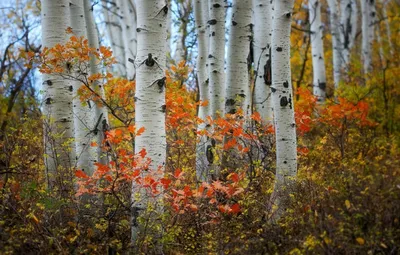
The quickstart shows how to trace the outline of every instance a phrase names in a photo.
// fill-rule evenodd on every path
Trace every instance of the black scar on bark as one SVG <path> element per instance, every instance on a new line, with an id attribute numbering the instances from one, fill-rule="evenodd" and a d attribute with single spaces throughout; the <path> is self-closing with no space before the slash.
<path id="1" fill-rule="evenodd" d="M 319 84 L 318 85 L 321 90 L 325 90 L 326 88 L 326 82 L 319 82 Z"/>
<path id="2" fill-rule="evenodd" d="M 280 102 L 280 106 L 282 107 L 286 107 L 289 103 L 289 102 L 286 96 L 282 96 L 284 97 L 281 97 Z"/>
<path id="3" fill-rule="evenodd" d="M 288 88 L 289 86 L 289 82 L 287 81 L 286 80 L 283 84 L 284 88 Z"/>
<path id="4" fill-rule="evenodd" d="M 228 106 L 233 106 L 235 104 L 235 100 L 233 99 L 227 99 L 225 105 Z"/>
<path id="5" fill-rule="evenodd" d="M 69 91 L 72 92 L 73 90 L 73 86 L 69 86 Z"/>
<path id="6" fill-rule="evenodd" d="M 213 154 L 211 145 L 208 145 L 206 149 L 206 156 L 207 160 L 209 163 L 213 163 Z"/>
<path id="7" fill-rule="evenodd" d="M 52 99 L 51 98 L 47 98 L 45 103 L 48 105 L 52 103 Z"/>
<path id="8" fill-rule="evenodd" d="M 46 82 L 48 86 L 52 86 L 53 84 L 51 80 L 47 80 Z"/>
<path id="9" fill-rule="evenodd" d="M 217 24 L 217 20 L 215 19 L 211 19 L 213 20 L 209 20 L 208 23 L 209 25 L 213 25 Z"/>
<path id="10" fill-rule="evenodd" d="M 215 4 L 213 4 L 214 9 L 215 8 L 217 8 L 221 7 L 221 5 L 217 3 Z"/>
<path id="11" fill-rule="evenodd" d="M 276 89 L 272 87 L 271 86 L 271 91 L 272 93 L 276 92 Z"/>
<path id="12" fill-rule="evenodd" d="M 237 22 L 233 21 L 232 20 L 232 25 L 235 26 L 238 24 Z"/>
<path id="13" fill-rule="evenodd" d="M 282 47 L 277 47 L 276 50 L 278 52 L 282 52 L 283 48 L 282 50 Z"/>

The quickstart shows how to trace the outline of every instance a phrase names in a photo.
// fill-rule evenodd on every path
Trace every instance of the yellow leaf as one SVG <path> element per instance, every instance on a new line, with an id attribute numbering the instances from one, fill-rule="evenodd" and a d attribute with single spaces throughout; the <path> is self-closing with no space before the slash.
<path id="1" fill-rule="evenodd" d="M 361 245 L 364 245 L 365 241 L 363 238 L 359 237 L 357 238 L 356 239 L 357 243 Z"/>
<path id="2" fill-rule="evenodd" d="M 346 208 L 349 209 L 350 209 L 351 205 L 350 201 L 348 200 L 346 200 L 345 203 Z"/>

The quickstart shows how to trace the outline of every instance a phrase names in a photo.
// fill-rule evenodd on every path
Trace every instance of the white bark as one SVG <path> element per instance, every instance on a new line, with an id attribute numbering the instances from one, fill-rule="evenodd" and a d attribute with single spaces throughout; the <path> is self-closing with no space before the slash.
<path id="1" fill-rule="evenodd" d="M 135 5 L 131 1 L 125 0 L 117 0 L 117 2 L 120 18 L 119 23 L 122 29 L 122 34 L 124 49 L 125 64 L 126 70 L 127 79 L 132 80 L 135 76 L 135 66 L 128 60 L 130 59 L 134 60 L 136 56 L 136 49 L 137 45 L 136 34 L 136 30 L 137 26 L 136 21 L 136 10 Z"/>
<path id="2" fill-rule="evenodd" d="M 341 15 L 340 17 L 341 41 L 343 49 L 343 58 L 342 67 L 346 67 L 349 62 L 351 48 L 354 46 L 354 43 L 357 31 L 357 5 L 356 0 L 344 0 L 340 2 L 340 9 Z"/>
<path id="3" fill-rule="evenodd" d="M 253 97 L 255 109 L 260 114 L 263 124 L 272 124 L 273 120 L 273 115 L 271 95 L 271 88 L 270 88 L 272 80 L 271 71 L 271 46 L 273 6 L 273 1 L 269 0 L 253 0 L 254 22 L 254 41 L 253 45 L 255 77 L 254 97 Z"/>
<path id="4" fill-rule="evenodd" d="M 107 107 L 95 104 L 94 105 L 94 123 L 98 126 L 94 126 L 97 146 L 96 147 L 97 162 L 98 162 L 104 165 L 108 164 L 107 154 L 103 153 L 101 145 L 105 136 L 105 132 L 108 128 L 108 116 Z M 84 1 L 84 10 L 86 25 L 86 31 L 88 39 L 89 46 L 92 48 L 99 49 L 99 38 L 97 32 L 93 14 L 93 9 L 91 5 L 90 1 Z M 90 57 L 90 74 L 100 73 L 101 71 L 97 63 L 95 57 Z M 92 89 L 103 99 L 105 99 L 105 92 L 103 86 L 97 83 L 94 83 Z"/>
<path id="5" fill-rule="evenodd" d="M 195 20 L 197 34 L 198 50 L 198 54 L 196 67 L 197 71 L 197 81 L 199 89 L 199 100 L 203 102 L 209 101 L 209 88 L 208 84 L 209 82 L 207 74 L 208 40 L 206 30 L 207 32 L 208 11 L 208 2 L 201 0 L 194 0 L 193 5 Z M 209 163 L 206 157 L 206 136 L 201 136 L 196 149 L 196 176 L 199 181 L 203 181 L 207 179 L 208 174 L 207 170 Z M 199 111 L 198 115 L 201 119 L 205 120 L 209 113 L 209 105 L 205 106 L 199 106 Z M 206 124 L 203 123 L 198 126 L 198 131 L 202 131 L 206 128 Z"/>
<path id="6" fill-rule="evenodd" d="M 225 47 L 225 0 L 208 0 L 209 6 L 209 48 L 208 63 L 209 83 L 210 115 L 214 118 L 216 118 L 217 114 L 222 115 L 224 110 L 224 81 Z"/>
<path id="7" fill-rule="evenodd" d="M 324 57 L 323 42 L 323 27 L 321 21 L 321 2 L 317 0 L 309 0 L 309 15 L 311 34 L 311 49 L 312 53 L 313 73 L 313 93 L 317 98 L 321 102 L 325 100 L 326 94 L 326 74 Z"/>
<path id="8" fill-rule="evenodd" d="M 76 161 L 76 168 L 85 171 L 88 175 L 92 175 L 94 168 L 94 163 L 98 160 L 94 149 L 91 145 L 91 141 L 93 137 L 93 132 L 91 132 L 95 124 L 93 102 L 90 101 L 86 102 L 81 102 L 78 93 L 79 88 L 84 85 L 75 80 L 72 81 L 73 87 L 73 104 L 75 139 Z M 86 23 L 84 17 L 84 8 L 82 0 L 70 0 L 70 9 L 71 27 L 75 36 L 80 37 L 87 37 L 86 32 Z M 80 78 L 81 72 L 78 72 L 77 67 L 72 66 L 73 77 Z"/>
<path id="9" fill-rule="evenodd" d="M 135 138 L 135 152 L 137 153 L 145 148 L 148 157 L 152 160 L 150 172 L 154 175 L 153 170 L 157 170 L 159 166 L 163 172 L 165 165 L 166 157 L 165 108 L 165 78 L 164 69 L 165 71 L 166 57 L 165 51 L 166 47 L 167 30 L 166 26 L 167 10 L 164 0 L 136 0 L 137 12 L 137 36 L 138 42 L 136 63 L 136 88 L 135 97 L 137 98 L 135 106 L 135 123 L 138 128 L 144 127 L 146 132 Z M 133 190 L 132 200 L 134 208 L 133 216 L 143 211 L 136 209 L 144 209 L 149 202 L 158 203 L 139 192 L 142 196 L 138 199 L 135 193 L 137 193 L 137 188 L 134 183 Z M 135 241 L 139 233 L 139 229 L 134 220 L 132 228 L 132 239 Z M 160 205 L 154 205 L 155 209 Z"/>
<path id="10" fill-rule="evenodd" d="M 190 11 L 190 1 L 188 0 L 179 0 L 181 1 L 176 1 L 177 11 L 176 11 L 178 16 L 176 17 L 179 25 L 177 33 L 174 39 L 175 49 L 173 56 L 175 63 L 177 63 L 183 60 L 186 60 L 186 45 L 185 45 L 187 34 L 187 29 L 188 19 Z"/>
<path id="11" fill-rule="evenodd" d="M 288 187 L 286 187 L 290 182 L 291 178 L 295 177 L 297 172 L 297 158 L 296 126 L 294 116 L 292 89 L 290 62 L 290 36 L 292 11 L 295 0 L 282 0 L 275 1 L 272 41 L 272 84 L 271 88 L 272 92 L 272 101 L 274 113 L 274 119 L 276 139 L 276 176 L 275 191 L 278 195 Z"/>
<path id="12" fill-rule="evenodd" d="M 383 18 L 385 19 L 385 25 L 387 37 L 387 40 L 388 42 L 391 55 L 395 54 L 394 53 L 394 49 L 391 36 L 391 31 L 389 22 L 387 14 L 387 5 L 389 2 L 389 0 L 385 0 L 382 7 Z"/>
<path id="13" fill-rule="evenodd" d="M 250 0 L 233 0 L 232 5 L 232 18 L 230 27 L 228 44 L 227 65 L 225 86 L 226 92 L 225 113 L 234 113 L 237 107 L 241 108 L 245 116 L 249 116 L 251 113 L 251 97 L 248 70 L 248 61 L 250 53 L 251 33 L 251 16 L 252 4 Z"/>
<path id="14" fill-rule="evenodd" d="M 332 37 L 333 57 L 333 72 L 335 89 L 338 87 L 341 80 L 341 70 L 343 54 L 342 46 L 340 38 L 339 20 L 338 13 L 337 3 L 336 0 L 328 0 L 329 7 L 330 11 L 330 15 L 331 33 Z"/>
<path id="15" fill-rule="evenodd" d="M 119 76 L 126 76 L 125 53 L 123 36 L 122 31 L 122 27 L 119 21 L 118 15 L 118 10 L 116 0 L 110 2 L 110 4 L 106 1 L 103 2 L 104 7 L 103 8 L 103 15 L 105 20 L 105 24 L 107 32 L 107 36 L 110 42 L 113 51 L 113 55 L 116 59 L 116 63 L 115 67 L 117 72 Z"/>
<path id="16" fill-rule="evenodd" d="M 42 74 L 43 81 L 42 85 L 43 95 L 43 113 L 47 120 L 47 124 L 45 124 L 45 151 L 46 155 L 45 160 L 49 188 L 53 187 L 57 179 L 60 182 L 58 170 L 62 169 L 65 171 L 69 170 L 73 165 L 73 160 L 75 156 L 74 147 L 70 144 L 73 138 L 72 90 L 72 83 L 58 75 Z M 41 18 L 42 22 L 42 46 L 50 48 L 58 44 L 64 44 L 69 40 L 69 36 L 65 31 L 70 25 L 69 0 L 42 0 Z"/>
<path id="17" fill-rule="evenodd" d="M 367 0 L 361 0 L 362 20 L 362 51 L 364 70 L 364 74 L 368 74 L 371 70 L 372 66 L 371 67 L 372 51 L 372 45 L 374 38 L 374 31 L 375 11 L 375 7 L 374 5 L 375 1 Z"/>

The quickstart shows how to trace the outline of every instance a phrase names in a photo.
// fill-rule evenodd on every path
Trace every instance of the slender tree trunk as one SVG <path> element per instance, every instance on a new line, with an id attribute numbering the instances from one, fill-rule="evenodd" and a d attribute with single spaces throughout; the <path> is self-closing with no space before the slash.
<path id="1" fill-rule="evenodd" d="M 96 137 L 96 149 L 97 161 L 105 166 L 108 162 L 107 155 L 103 151 L 101 146 L 103 141 L 105 137 L 105 133 L 108 129 L 108 112 L 106 107 L 98 104 L 94 104 L 94 122 L 96 126 L 94 128 L 94 133 Z M 91 5 L 90 1 L 84 1 L 84 12 L 86 24 L 86 31 L 88 39 L 89 46 L 98 50 L 99 46 L 99 40 L 94 19 L 93 13 L 93 9 Z M 101 71 L 97 63 L 96 62 L 96 58 L 92 56 L 90 59 L 90 74 L 100 73 Z M 105 92 L 103 87 L 96 82 L 93 85 L 92 89 L 100 96 L 105 100 Z"/>
<path id="2" fill-rule="evenodd" d="M 90 176 L 94 171 L 94 163 L 97 159 L 97 155 L 95 154 L 95 150 L 91 145 L 91 141 L 93 137 L 92 128 L 93 130 L 95 124 L 93 102 L 89 101 L 85 102 L 81 102 L 78 94 L 77 93 L 80 87 L 84 85 L 78 81 L 72 81 L 73 87 L 73 106 L 74 122 L 75 138 L 76 164 L 77 168 L 84 171 Z M 74 34 L 78 37 L 86 37 L 86 24 L 84 16 L 84 10 L 83 1 L 79 0 L 70 0 L 71 26 Z M 73 76 L 78 78 L 81 74 L 77 68 L 78 67 L 72 67 Z"/>
<path id="3" fill-rule="evenodd" d="M 210 13 L 208 22 L 209 26 L 209 49 L 208 62 L 209 84 L 210 111 L 210 115 L 215 119 L 218 114 L 222 115 L 224 110 L 224 69 L 225 47 L 225 15 L 224 0 L 208 0 Z"/>
<path id="4" fill-rule="evenodd" d="M 375 0 L 361 0 L 362 20 L 362 52 L 364 69 L 364 73 L 367 74 L 371 71 L 372 65 L 371 67 L 372 55 L 372 45 L 374 38 L 374 32 L 375 10 Z"/>
<path id="5" fill-rule="evenodd" d="M 198 53 L 196 69 L 197 69 L 197 80 L 199 91 L 199 101 L 204 102 L 209 101 L 209 82 L 207 72 L 208 42 L 207 34 L 208 8 L 208 2 L 201 0 L 193 0 L 193 6 L 197 31 Z M 204 135 L 200 135 L 200 140 L 197 144 L 196 151 L 196 175 L 198 181 L 204 181 L 208 179 L 208 167 L 210 162 L 206 154 L 210 152 L 206 150 L 207 137 Z M 199 107 L 198 117 L 205 121 L 207 116 L 209 115 L 209 103 L 208 105 Z M 205 122 L 198 125 L 198 132 L 203 132 L 207 126 Z"/>
<path id="6" fill-rule="evenodd" d="M 135 97 L 137 98 L 135 106 L 135 123 L 138 128 L 144 127 L 146 132 L 135 138 L 135 152 L 137 153 L 145 148 L 148 157 L 152 160 L 150 172 L 154 177 L 162 177 L 156 174 L 157 169 L 163 173 L 166 160 L 166 142 L 165 119 L 165 75 L 166 53 L 165 55 L 167 33 L 166 22 L 168 9 L 164 0 L 136 0 L 138 22 L 137 27 L 137 36 L 138 42 L 136 63 L 136 72 L 137 72 Z M 132 214 L 133 218 L 132 227 L 132 240 L 135 241 L 140 234 L 141 227 L 136 218 L 144 214 L 144 210 L 150 202 L 154 208 L 159 211 L 161 207 L 159 200 L 152 199 L 141 190 L 134 183 L 132 195 Z M 144 172 L 142 177 L 146 177 L 146 172 Z"/>
<path id="7" fill-rule="evenodd" d="M 118 75 L 122 76 L 126 76 L 125 53 L 123 35 L 122 31 L 122 27 L 119 21 L 118 8 L 116 0 L 107 1 L 103 0 L 103 14 L 105 22 L 108 38 L 110 41 L 111 47 L 113 51 L 113 55 L 116 59 L 117 63 L 115 64 Z"/>
<path id="8" fill-rule="evenodd" d="M 388 42 L 391 55 L 395 54 L 394 53 L 394 51 L 391 35 L 391 31 L 389 22 L 387 14 L 387 6 L 389 2 L 389 0 L 380 0 L 383 1 L 382 11 L 385 24 L 386 32 L 387 36 L 387 40 Z"/>
<path id="9" fill-rule="evenodd" d="M 346 69 L 346 66 L 349 62 L 350 56 L 350 52 L 354 44 L 355 39 L 357 31 L 357 5 L 356 0 L 344 0 L 340 2 L 340 9 L 341 13 L 340 20 L 340 29 L 341 41 L 343 49 L 343 56 L 342 67 Z"/>
<path id="10" fill-rule="evenodd" d="M 273 1 L 269 0 L 253 0 L 254 22 L 254 42 L 253 44 L 255 77 L 254 102 L 255 110 L 259 113 L 264 124 L 272 124 L 273 120 L 273 114 L 271 98 L 271 87 L 272 82 L 271 67 L 271 46 L 273 6 Z"/>
<path id="11" fill-rule="evenodd" d="M 329 7 L 330 11 L 329 16 L 330 14 L 331 33 L 332 37 L 333 57 L 333 72 L 335 89 L 338 87 L 341 80 L 341 70 L 343 55 L 342 51 L 342 47 L 340 37 L 339 23 L 338 16 L 338 11 L 337 4 L 336 0 L 328 0 Z"/>
<path id="12" fill-rule="evenodd" d="M 72 141 L 74 136 L 73 127 L 72 94 L 72 86 L 71 82 L 57 75 L 43 74 L 43 81 L 42 85 L 43 95 L 43 113 L 46 118 L 44 134 L 46 173 L 49 189 L 52 189 L 56 184 L 63 185 L 63 181 L 70 181 L 64 179 L 70 177 L 68 173 L 74 165 L 75 151 Z M 70 25 L 70 13 L 68 0 L 43 0 L 41 12 L 42 18 L 42 44 L 43 48 L 50 48 L 58 44 L 65 44 L 69 39 L 69 35 L 65 32 Z"/>
<path id="13" fill-rule="evenodd" d="M 232 17 L 228 43 L 227 65 L 225 86 L 226 92 L 225 113 L 235 113 L 238 107 L 243 110 L 244 115 L 247 116 L 251 113 L 251 97 L 248 70 L 250 52 L 251 36 L 252 31 L 251 30 L 252 23 L 251 22 L 251 9 L 252 5 L 250 0 L 232 0 Z"/>
<path id="14" fill-rule="evenodd" d="M 186 44 L 188 24 L 189 20 L 189 16 L 191 12 L 191 4 L 190 0 L 179 0 L 175 3 L 177 7 L 177 20 L 179 25 L 176 38 L 174 40 L 176 46 L 175 49 L 173 56 L 175 63 L 177 63 L 183 60 L 186 60 L 188 55 Z"/>
<path id="15" fill-rule="evenodd" d="M 274 113 L 274 119 L 276 139 L 276 179 L 274 192 L 278 198 L 275 202 L 278 206 L 278 211 L 277 216 L 285 206 L 282 202 L 286 196 L 292 178 L 296 176 L 297 172 L 297 155 L 296 126 L 294 116 L 292 89 L 290 62 L 290 42 L 291 20 L 294 0 L 282 0 L 275 1 L 272 41 L 272 84 L 271 88 L 272 92 L 272 101 Z"/>
<path id="16" fill-rule="evenodd" d="M 119 22 L 122 30 L 122 35 L 124 48 L 124 52 L 126 72 L 127 78 L 131 81 L 135 76 L 135 66 L 128 60 L 130 59 L 134 60 L 136 57 L 136 50 L 137 46 L 136 31 L 137 26 L 136 19 L 136 9 L 134 3 L 128 0 L 117 0 L 117 2 L 120 18 Z"/>
<path id="17" fill-rule="evenodd" d="M 326 95 L 326 76 L 324 56 L 323 43 L 323 27 L 321 21 L 321 2 L 317 0 L 309 0 L 309 18 L 311 26 L 311 39 L 313 71 L 313 93 L 317 98 L 319 102 L 324 102 Z"/>

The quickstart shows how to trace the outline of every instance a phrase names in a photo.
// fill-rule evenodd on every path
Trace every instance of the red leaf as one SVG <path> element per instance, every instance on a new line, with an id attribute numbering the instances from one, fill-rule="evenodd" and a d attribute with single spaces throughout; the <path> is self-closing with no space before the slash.
<path id="1" fill-rule="evenodd" d="M 229 179 L 230 179 L 234 182 L 236 183 L 239 182 L 239 175 L 236 173 L 232 173 L 229 175 Z"/>
<path id="2" fill-rule="evenodd" d="M 160 182 L 163 184 L 164 188 L 164 189 L 168 189 L 169 186 L 172 181 L 172 180 L 165 178 L 161 178 Z"/>
<path id="3" fill-rule="evenodd" d="M 230 212 L 236 214 L 240 212 L 240 205 L 237 203 L 233 204 L 230 208 Z"/>
<path id="4" fill-rule="evenodd" d="M 75 172 L 75 176 L 79 178 L 89 178 L 88 175 L 81 170 L 76 170 Z"/>
<path id="5" fill-rule="evenodd" d="M 142 127 L 136 132 L 136 136 L 141 136 L 139 135 L 144 134 L 142 133 L 146 130 L 144 129 L 146 128 Z"/>
<path id="6" fill-rule="evenodd" d="M 146 149 L 143 148 L 138 154 L 143 158 L 147 155 Z"/>
<path id="7" fill-rule="evenodd" d="M 174 175 L 175 178 L 178 179 L 182 173 L 182 170 L 178 168 L 178 169 L 175 170 Z"/>

